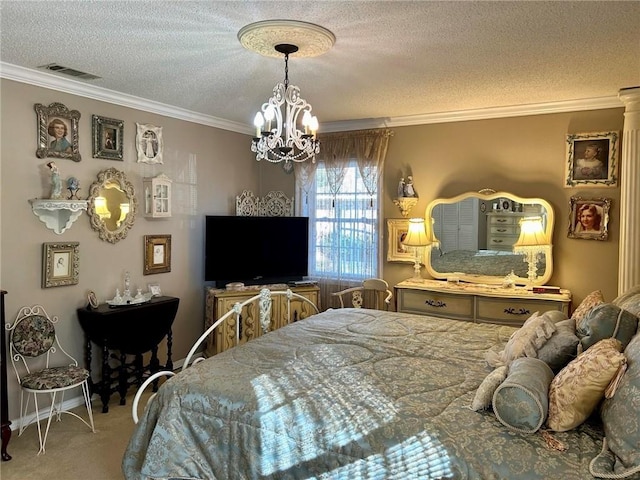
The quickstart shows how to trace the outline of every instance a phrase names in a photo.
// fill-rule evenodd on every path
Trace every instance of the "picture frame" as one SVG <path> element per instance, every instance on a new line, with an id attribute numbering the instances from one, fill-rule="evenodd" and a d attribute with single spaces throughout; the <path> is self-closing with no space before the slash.
<path id="1" fill-rule="evenodd" d="M 96 115 L 92 115 L 92 136 L 93 158 L 96 158 L 123 161 L 124 123 L 122 120 L 103 117 Z"/>
<path id="2" fill-rule="evenodd" d="M 37 116 L 37 146 L 36 155 L 39 159 L 48 157 L 68 159 L 78 162 L 82 160 L 79 151 L 79 145 L 78 126 L 81 113 L 77 110 L 69 110 L 64 104 L 55 102 L 47 106 L 37 103 L 34 106 Z"/>
<path id="3" fill-rule="evenodd" d="M 608 225 L 611 202 L 611 198 L 584 198 L 577 196 L 573 196 L 570 200 L 570 208 L 568 234 L 569 238 L 593 240 L 606 240 L 608 237 Z"/>
<path id="4" fill-rule="evenodd" d="M 569 134 L 566 138 L 567 159 L 565 163 L 565 187 L 616 187 L 618 182 L 619 132 L 615 131 L 604 132 Z"/>
<path id="5" fill-rule="evenodd" d="M 150 294 L 151 292 L 152 297 L 157 297 L 162 296 L 162 294 L 160 286 L 158 283 L 151 283 L 149 284 L 148 285 L 148 290 Z"/>
<path id="6" fill-rule="evenodd" d="M 137 163 L 159 164 L 163 164 L 163 144 L 162 127 L 155 126 L 150 124 L 142 124 L 136 123 L 136 147 L 138 155 Z"/>
<path id="7" fill-rule="evenodd" d="M 402 241 L 408 232 L 409 226 L 409 219 L 387 219 L 388 240 L 387 261 L 392 262 L 401 262 L 414 263 L 415 257 L 415 253 L 409 248 L 402 245 Z"/>
<path id="8" fill-rule="evenodd" d="M 144 266 L 143 275 L 171 272 L 171 235 L 144 235 Z"/>
<path id="9" fill-rule="evenodd" d="M 88 290 L 87 296 L 88 304 L 90 308 L 94 309 L 98 308 L 99 304 L 97 297 L 94 291 L 90 290 L 89 292 Z"/>
<path id="10" fill-rule="evenodd" d="M 79 283 L 79 242 L 70 242 L 66 243 L 54 242 L 43 243 L 42 267 L 42 288 L 56 287 L 61 286 L 74 285 Z"/>

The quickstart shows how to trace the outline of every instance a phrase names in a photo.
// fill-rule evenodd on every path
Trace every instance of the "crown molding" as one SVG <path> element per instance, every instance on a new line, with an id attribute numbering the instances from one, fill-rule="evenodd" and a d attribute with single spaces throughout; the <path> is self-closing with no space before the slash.
<path id="1" fill-rule="evenodd" d="M 491 119 L 614 108 L 623 108 L 624 104 L 618 95 L 604 97 L 521 105 L 404 116 L 360 119 L 322 123 L 322 132 L 334 132 L 376 128 L 395 127 Z M 230 121 L 130 95 L 125 94 L 47 73 L 21 67 L 11 64 L 0 62 L 0 77 L 20 82 L 64 92 L 182 120 L 244 134 L 253 135 L 253 127 L 242 123 Z"/>

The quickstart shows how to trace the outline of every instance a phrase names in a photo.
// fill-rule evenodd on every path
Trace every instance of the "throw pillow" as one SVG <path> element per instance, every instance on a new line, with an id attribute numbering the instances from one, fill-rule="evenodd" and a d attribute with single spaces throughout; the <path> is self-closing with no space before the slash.
<path id="1" fill-rule="evenodd" d="M 576 323 L 576 328 L 580 327 L 580 323 L 587 312 L 597 305 L 604 302 L 604 298 L 600 290 L 596 290 L 587 295 L 573 313 L 571 317 Z"/>
<path id="2" fill-rule="evenodd" d="M 530 357 L 536 357 L 538 349 L 540 349 L 552 335 L 557 330 L 555 325 L 547 316 L 535 316 L 534 318 L 530 318 L 522 327 L 514 332 L 507 343 L 503 351 L 502 358 L 503 362 L 507 364 L 517 358 L 525 356 Z"/>
<path id="3" fill-rule="evenodd" d="M 554 376 L 552 371 L 546 363 L 536 358 L 522 357 L 513 361 L 509 367 L 509 372 L 506 379 L 497 387 L 492 400 L 494 413 L 501 423 L 511 430 L 524 433 L 534 433 L 541 427 L 547 417 L 548 409 L 548 394 L 549 386 Z"/>
<path id="4" fill-rule="evenodd" d="M 620 341 L 613 338 L 608 338 L 600 341 L 579 355 L 557 374 L 551 383 L 549 391 L 549 409 L 547 423 L 549 429 L 560 432 L 571 430 L 585 421 L 593 412 L 604 397 L 605 390 L 618 371 L 626 362 Z"/>
<path id="5" fill-rule="evenodd" d="M 610 303 L 603 303 L 591 309 L 580 322 L 580 326 L 576 330 L 576 335 L 580 338 L 581 352 L 587 349 L 592 345 L 605 338 L 617 338 L 622 344 L 623 350 L 628 345 L 631 339 L 636 333 L 638 325 L 638 317 L 630 312 Z"/>
<path id="6" fill-rule="evenodd" d="M 628 364 L 627 371 L 622 377 L 612 398 L 607 398 L 603 403 L 601 414 L 604 429 L 605 439 L 602 453 L 591 462 L 590 469 L 592 476 L 599 478 L 624 478 L 640 472 L 640 334 L 634 337 L 624 351 Z"/>
<path id="7" fill-rule="evenodd" d="M 613 300 L 612 303 L 640 317 L 640 285 L 637 285 L 626 292 L 620 295 Z"/>
<path id="8" fill-rule="evenodd" d="M 471 409 L 475 411 L 484 410 L 489 408 L 496 388 L 503 382 L 507 375 L 507 366 L 503 366 L 495 369 L 487 375 L 477 390 L 472 403 Z"/>
<path id="9" fill-rule="evenodd" d="M 539 350 L 537 357 L 549 365 L 554 372 L 558 372 L 577 356 L 577 348 L 579 343 L 579 339 L 575 333 L 575 324 L 573 319 L 566 319 L 566 315 L 564 320 L 556 323 L 556 331 Z"/>

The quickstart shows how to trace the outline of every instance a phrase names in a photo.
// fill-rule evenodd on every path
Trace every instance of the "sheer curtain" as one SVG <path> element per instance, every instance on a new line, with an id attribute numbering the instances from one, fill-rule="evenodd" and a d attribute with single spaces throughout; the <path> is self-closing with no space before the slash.
<path id="1" fill-rule="evenodd" d="M 367 130 L 326 134 L 320 137 L 322 151 L 316 158 L 316 163 L 307 162 L 295 164 L 296 192 L 296 213 L 310 218 L 309 256 L 310 260 L 309 277 L 318 281 L 321 291 L 320 305 L 324 309 L 335 306 L 331 293 L 350 286 L 362 284 L 362 279 L 381 276 L 381 221 L 380 214 L 382 173 L 387 151 L 389 138 L 392 134 L 388 129 L 378 130 Z"/>

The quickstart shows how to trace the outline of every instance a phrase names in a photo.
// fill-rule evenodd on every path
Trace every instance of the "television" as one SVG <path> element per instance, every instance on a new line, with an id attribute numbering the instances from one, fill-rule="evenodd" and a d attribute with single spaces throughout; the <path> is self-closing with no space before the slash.
<path id="1" fill-rule="evenodd" d="M 308 255 L 309 221 L 308 217 L 219 216 L 205 216 L 205 281 L 215 282 L 216 287 L 220 288 L 231 282 L 241 282 L 247 285 L 281 283 L 300 281 L 308 274 Z"/>

